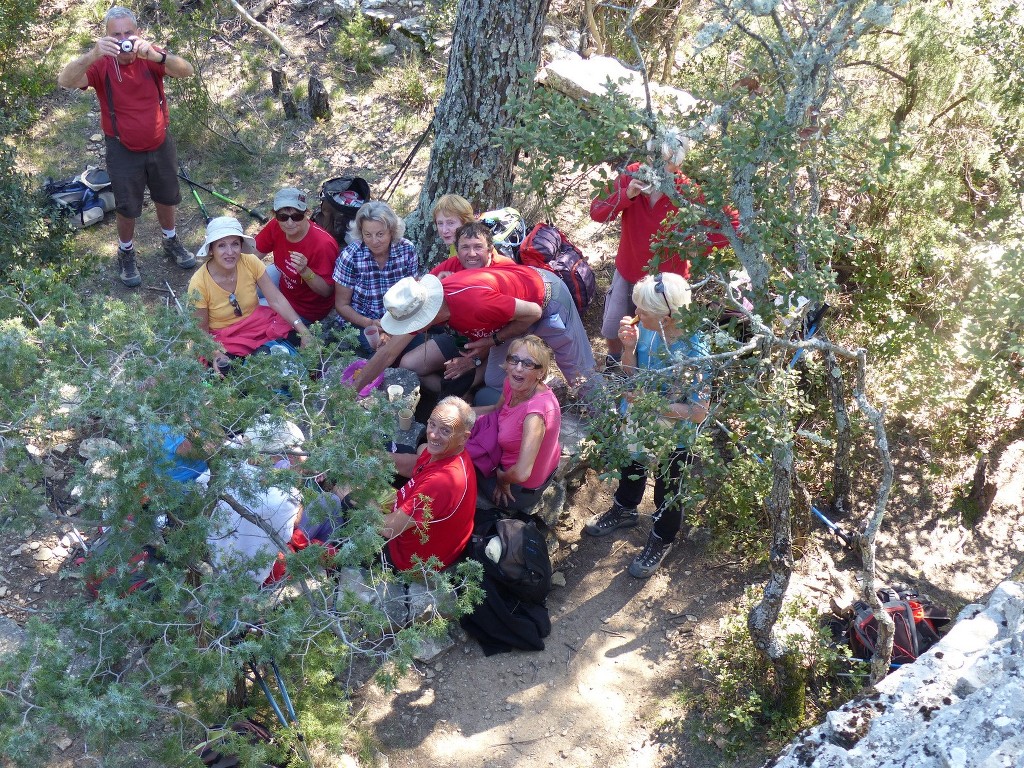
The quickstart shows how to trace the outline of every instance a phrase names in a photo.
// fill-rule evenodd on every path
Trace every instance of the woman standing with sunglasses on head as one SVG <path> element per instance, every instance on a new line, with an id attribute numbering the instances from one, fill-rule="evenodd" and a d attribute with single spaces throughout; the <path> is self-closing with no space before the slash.
<path id="1" fill-rule="evenodd" d="M 293 332 L 299 335 L 291 338 L 304 346 L 310 338 L 309 332 L 299 316 L 271 279 L 262 261 L 256 256 L 253 238 L 246 236 L 240 223 L 234 217 L 216 217 L 207 224 L 205 241 L 196 256 L 206 261 L 193 275 L 188 284 L 189 299 L 201 328 L 211 334 L 221 347 L 213 362 L 221 371 L 230 366 L 230 358 L 246 356 L 270 341 L 287 338 Z M 260 305 L 256 288 L 261 290 L 269 306 Z"/>
<path id="2" fill-rule="evenodd" d="M 331 234 L 307 218 L 308 208 L 306 195 L 297 188 L 282 188 L 275 196 L 273 203 L 274 217 L 255 237 L 255 247 L 260 255 L 273 254 L 273 264 L 268 266 L 268 274 L 307 326 L 320 321 L 329 315 L 334 306 L 334 282 L 332 274 L 339 248 Z"/>
<path id="3" fill-rule="evenodd" d="M 686 338 L 677 324 L 678 313 L 690 304 L 690 290 L 685 278 L 673 273 L 660 273 L 654 276 L 645 276 L 633 288 L 632 299 L 637 309 L 636 318 L 625 317 L 620 320 L 618 336 L 623 348 L 622 369 L 625 374 L 668 369 L 687 359 L 706 355 L 706 344 L 698 334 Z M 669 552 L 682 524 L 683 507 L 678 497 L 683 473 L 694 461 L 689 449 L 696 434 L 695 425 L 702 422 L 708 415 L 706 384 L 700 370 L 693 375 L 691 383 L 680 391 L 677 382 L 686 380 L 686 368 L 675 372 L 663 388 L 668 404 L 660 416 L 676 425 L 678 442 L 665 471 L 658 471 L 655 478 L 654 499 L 656 508 L 652 528 L 645 547 L 629 566 L 628 573 L 637 578 L 647 578 L 655 572 Z M 639 519 L 638 507 L 643 499 L 649 472 L 647 454 L 638 452 L 629 466 L 620 468 L 620 479 L 612 507 L 607 512 L 591 517 L 584 526 L 584 533 L 593 536 L 604 536 L 620 528 L 637 526 Z M 633 400 L 627 393 L 626 401 Z"/>
<path id="4" fill-rule="evenodd" d="M 491 499 L 498 508 L 529 513 L 539 500 L 557 468 L 561 453 L 560 438 L 561 411 L 557 398 L 545 382 L 552 360 L 552 352 L 546 343 L 534 334 L 512 340 L 503 367 L 507 375 L 498 404 L 474 408 L 479 417 L 467 446 L 478 470 L 478 497 Z"/>

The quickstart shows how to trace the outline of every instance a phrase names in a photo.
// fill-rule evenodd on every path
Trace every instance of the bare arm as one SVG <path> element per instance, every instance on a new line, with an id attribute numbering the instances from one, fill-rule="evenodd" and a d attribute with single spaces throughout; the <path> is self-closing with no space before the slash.
<path id="1" fill-rule="evenodd" d="M 147 40 L 140 37 L 134 40 L 136 53 L 140 58 L 155 62 L 163 62 L 165 72 L 168 76 L 176 78 L 190 77 L 194 74 L 194 66 L 183 58 L 164 49 Z M 166 52 L 166 60 L 163 59 Z"/>
<path id="2" fill-rule="evenodd" d="M 351 304 L 353 293 L 352 289 L 337 282 L 334 287 L 335 303 L 335 308 L 339 316 L 348 322 L 361 328 L 367 327 L 375 322 L 370 318 L 366 317 L 354 310 Z"/>
<path id="3" fill-rule="evenodd" d="M 390 337 L 388 341 L 377 349 L 374 355 L 356 375 L 356 384 L 361 387 L 372 381 L 387 368 L 392 366 L 406 348 L 413 338 L 413 334 L 404 334 Z"/>
<path id="4" fill-rule="evenodd" d="M 312 270 L 308 265 L 308 260 L 306 256 L 300 252 L 296 251 L 289 251 L 289 259 L 292 265 L 296 270 L 301 280 L 312 290 L 318 295 L 324 297 L 331 296 L 335 291 L 335 287 L 332 283 L 328 283 L 324 278 Z"/>
<path id="5" fill-rule="evenodd" d="M 265 271 L 256 282 L 262 291 L 270 307 L 274 310 L 300 334 L 303 347 L 311 338 L 308 330 L 302 322 L 298 315 Z"/>
<path id="6" fill-rule="evenodd" d="M 396 537 L 415 524 L 413 518 L 401 511 L 396 510 L 386 514 L 381 531 L 381 535 L 386 539 L 390 540 Z"/>
<path id="7" fill-rule="evenodd" d="M 468 343 L 465 348 L 470 354 L 479 354 L 484 351 L 521 335 L 543 316 L 542 306 L 534 302 L 516 299 L 513 316 L 509 323 L 491 336 Z"/>
<path id="8" fill-rule="evenodd" d="M 507 470 L 498 468 L 496 475 L 499 482 L 510 484 L 520 484 L 526 481 L 532 473 L 544 437 L 546 433 L 546 426 L 541 415 L 531 412 L 524 421 L 520 452 L 517 462 Z"/>
<path id="9" fill-rule="evenodd" d="M 105 55 L 115 56 L 120 50 L 114 37 L 105 37 L 99 39 L 86 53 L 70 61 L 59 73 L 57 79 L 58 85 L 63 88 L 70 89 L 86 88 L 88 84 L 87 70 L 93 63 Z"/>

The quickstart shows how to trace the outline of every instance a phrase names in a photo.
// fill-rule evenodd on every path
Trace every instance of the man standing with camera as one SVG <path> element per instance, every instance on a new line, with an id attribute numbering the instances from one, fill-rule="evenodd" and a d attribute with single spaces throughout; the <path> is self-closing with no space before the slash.
<path id="1" fill-rule="evenodd" d="M 97 92 L 106 144 L 106 162 L 116 203 L 120 279 L 128 287 L 141 285 L 134 244 L 135 220 L 141 215 L 144 190 L 149 189 L 163 234 L 163 253 L 184 270 L 195 266 L 195 256 L 184 248 L 176 234 L 175 221 L 176 207 L 180 202 L 176 148 L 168 129 L 169 118 L 163 83 L 164 76 L 189 77 L 195 72 L 190 62 L 139 36 L 135 15 L 127 8 L 115 5 L 104 15 L 105 33 L 88 52 L 68 63 L 58 75 L 58 84 L 67 89 L 93 87 Z"/>

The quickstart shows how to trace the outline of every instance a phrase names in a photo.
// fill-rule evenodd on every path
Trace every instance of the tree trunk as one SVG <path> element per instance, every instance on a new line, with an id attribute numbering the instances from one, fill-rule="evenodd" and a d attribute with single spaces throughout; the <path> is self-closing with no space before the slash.
<path id="1" fill-rule="evenodd" d="M 791 522 L 790 514 L 793 477 L 793 452 L 791 440 L 779 440 L 773 449 L 772 464 L 773 483 L 771 492 L 766 502 L 772 533 L 772 541 L 769 560 L 770 572 L 761 601 L 752 607 L 748 616 L 747 623 L 754 645 L 769 658 L 776 674 L 779 707 L 788 716 L 799 716 L 804 712 L 805 684 L 803 668 L 794 650 L 780 640 L 775 628 L 793 569 Z M 789 412 L 784 408 L 778 424 L 785 424 Z"/>
<path id="2" fill-rule="evenodd" d="M 287 88 L 287 76 L 283 69 L 278 64 L 271 67 L 272 94 L 277 95 L 281 94 Z"/>
<path id="3" fill-rule="evenodd" d="M 515 155 L 498 147 L 498 132 L 504 127 L 513 125 L 518 117 L 506 108 L 510 99 L 528 99 L 533 93 L 533 79 L 522 80 L 521 66 L 536 67 L 539 61 L 541 37 L 550 0 L 459 0 L 445 91 L 436 110 L 433 122 L 434 136 L 429 165 L 417 210 L 406 219 L 407 235 L 428 258 L 441 246 L 429 217 L 430 208 L 443 193 L 457 193 L 469 199 L 478 212 L 511 203 Z"/>
<path id="4" fill-rule="evenodd" d="M 310 117 L 314 119 L 330 120 L 332 112 L 329 101 L 329 96 L 326 88 L 321 80 L 317 76 L 310 74 L 308 81 L 308 100 Z"/>
<path id="5" fill-rule="evenodd" d="M 826 353 L 826 383 L 836 425 L 836 445 L 832 470 L 833 494 L 833 510 L 835 518 L 842 518 L 849 514 L 852 508 L 852 472 L 850 464 L 853 441 L 851 423 L 846 402 L 847 393 L 838 359 L 833 350 L 829 349 Z"/>

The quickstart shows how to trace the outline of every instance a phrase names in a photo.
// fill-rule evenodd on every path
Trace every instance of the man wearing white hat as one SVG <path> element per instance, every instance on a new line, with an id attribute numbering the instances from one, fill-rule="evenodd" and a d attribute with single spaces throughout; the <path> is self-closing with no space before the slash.
<path id="1" fill-rule="evenodd" d="M 477 405 L 495 402 L 504 378 L 503 366 L 510 341 L 530 332 L 543 339 L 553 350 L 556 363 L 568 382 L 574 385 L 591 376 L 595 366 L 592 348 L 575 306 L 564 284 L 554 273 L 520 265 L 504 265 L 460 272 L 440 280 L 431 275 L 401 280 L 384 295 L 385 312 L 380 324 L 392 337 L 374 356 L 360 372 L 360 381 L 369 381 L 397 359 L 416 333 L 433 325 L 444 324 L 470 340 L 465 346 L 465 356 L 478 359 L 481 352 L 489 351 L 484 380 L 490 392 L 477 399 Z"/>

